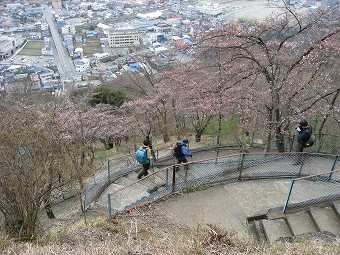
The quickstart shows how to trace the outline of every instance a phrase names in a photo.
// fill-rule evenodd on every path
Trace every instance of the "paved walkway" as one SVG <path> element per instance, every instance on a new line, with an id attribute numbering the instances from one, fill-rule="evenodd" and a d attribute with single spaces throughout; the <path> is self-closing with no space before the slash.
<path id="1" fill-rule="evenodd" d="M 243 232 L 247 231 L 246 226 L 246 217 L 253 216 L 259 214 L 266 214 L 268 209 L 283 206 L 289 189 L 290 179 L 282 179 L 272 180 L 262 180 L 240 181 L 212 187 L 205 190 L 185 194 L 160 202 L 155 205 L 156 209 L 171 218 L 190 227 L 195 228 L 199 225 L 212 224 L 216 225 L 228 230 L 235 230 Z"/>

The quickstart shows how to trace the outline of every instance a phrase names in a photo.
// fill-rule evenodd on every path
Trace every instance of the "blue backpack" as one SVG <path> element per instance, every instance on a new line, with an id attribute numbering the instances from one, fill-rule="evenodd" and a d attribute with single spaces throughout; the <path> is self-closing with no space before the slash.
<path id="1" fill-rule="evenodd" d="M 136 158 L 137 162 L 143 165 L 145 165 L 149 163 L 149 160 L 147 158 L 147 154 L 146 149 L 139 149 L 141 148 L 137 149 L 135 156 L 136 154 Z"/>

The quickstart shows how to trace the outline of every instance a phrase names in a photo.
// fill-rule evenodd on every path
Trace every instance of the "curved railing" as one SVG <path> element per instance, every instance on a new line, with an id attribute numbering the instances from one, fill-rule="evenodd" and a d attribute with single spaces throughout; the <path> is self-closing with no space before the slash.
<path id="1" fill-rule="evenodd" d="M 334 167 L 333 170 L 322 173 L 301 177 L 296 178 L 292 178 L 285 203 L 284 204 L 282 212 L 285 213 L 288 209 L 292 209 L 307 206 L 313 204 L 319 204 L 321 203 L 335 200 L 340 199 L 340 169 L 334 170 Z M 317 187 L 318 187 L 317 194 L 310 196 L 306 196 L 306 190 L 310 190 L 310 187 Z M 317 191 L 315 188 L 311 190 Z"/>
<path id="2" fill-rule="evenodd" d="M 294 178 L 319 174 L 325 171 L 333 171 L 338 160 L 338 156 L 331 154 L 307 153 L 262 153 L 239 153 L 213 158 L 195 161 L 180 165 L 180 171 L 176 171 L 176 164 L 160 169 L 140 180 L 134 182 L 107 195 L 107 204 L 105 196 L 101 202 L 107 205 L 110 219 L 113 214 L 147 203 L 152 202 L 175 192 L 180 192 L 184 190 L 193 190 L 198 189 L 203 185 L 210 185 L 229 181 L 270 178 Z M 299 164 L 295 163 L 299 160 Z M 339 188 L 336 192 L 340 192 Z"/>
<path id="3" fill-rule="evenodd" d="M 137 171 L 140 167 L 135 160 L 133 152 L 113 160 L 108 160 L 97 172 L 93 177 L 89 184 L 85 186 L 83 190 L 80 193 L 82 208 L 86 210 L 97 200 L 100 195 L 111 183 L 120 178 L 127 175 L 132 172 Z M 242 150 L 236 142 L 228 145 L 213 145 L 202 148 L 190 149 L 194 156 L 195 161 L 208 158 L 215 158 L 228 155 Z M 335 154 L 340 152 L 340 137 L 323 134 L 316 134 L 316 141 L 313 146 L 305 149 L 306 152 L 327 153 L 331 153 Z M 152 169 L 156 170 L 159 168 L 169 167 L 175 163 L 175 159 L 171 156 L 172 152 L 171 149 L 164 149 L 162 150 L 155 150 L 157 162 L 152 164 Z M 295 142 L 295 136 L 284 137 L 284 150 L 290 152 L 294 150 L 293 146 Z M 247 149 L 247 152 L 253 153 L 258 152 L 262 152 L 266 149 L 266 144 L 253 143 L 251 147 Z M 275 145 L 276 141 L 273 141 L 271 145 L 271 149 L 275 149 Z"/>

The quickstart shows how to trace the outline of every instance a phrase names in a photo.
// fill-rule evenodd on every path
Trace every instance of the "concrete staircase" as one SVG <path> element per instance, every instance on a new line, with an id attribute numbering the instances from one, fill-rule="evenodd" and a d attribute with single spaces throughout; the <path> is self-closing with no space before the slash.
<path id="1" fill-rule="evenodd" d="M 301 236 L 305 234 L 311 234 L 319 232 L 325 232 L 330 233 L 331 236 L 340 238 L 340 200 L 323 205 L 316 205 L 301 209 L 296 209 L 293 211 L 288 212 L 284 214 L 269 212 L 265 215 L 259 215 L 247 218 L 247 222 L 249 233 L 257 243 L 266 242 L 272 243 L 284 239 L 288 239 Z"/>
<path id="2" fill-rule="evenodd" d="M 120 178 L 111 184 L 109 186 L 101 195 L 97 200 L 96 204 L 107 207 L 108 203 L 108 199 L 107 197 L 108 193 L 112 194 L 110 200 L 111 198 L 111 209 L 118 212 L 126 209 L 127 208 L 131 208 L 137 205 L 153 201 L 160 197 L 165 193 L 167 194 L 171 192 L 171 177 L 172 173 L 167 175 L 165 171 L 157 172 L 158 168 L 154 168 L 153 171 L 149 171 L 148 178 L 141 179 L 138 183 L 137 172 L 132 172 Z"/>

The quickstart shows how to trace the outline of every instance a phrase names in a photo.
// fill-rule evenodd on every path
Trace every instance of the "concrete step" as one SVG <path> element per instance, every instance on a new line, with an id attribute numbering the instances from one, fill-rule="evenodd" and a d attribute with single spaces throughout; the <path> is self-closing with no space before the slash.
<path id="1" fill-rule="evenodd" d="M 251 221 L 246 225 L 248 225 L 248 229 L 250 237 L 257 243 L 259 242 L 259 234 L 257 232 L 255 224 L 255 221 Z"/>
<path id="2" fill-rule="evenodd" d="M 311 215 L 314 221 L 320 230 L 321 231 L 327 231 L 332 233 L 338 237 L 340 237 L 340 222 L 334 210 L 330 207 L 323 207 L 325 208 L 317 207 L 311 207 L 310 210 Z"/>
<path id="3" fill-rule="evenodd" d="M 102 194 L 98 200 L 97 203 L 104 206 L 108 206 L 108 201 L 107 194 L 110 193 L 111 195 L 111 207 L 113 210 L 122 211 L 126 207 L 146 196 L 149 196 L 149 193 L 145 191 L 145 188 L 141 189 L 141 187 L 134 188 L 135 185 L 134 185 L 123 190 L 117 193 L 114 192 L 121 189 L 126 186 L 115 184 L 111 184 Z"/>
<path id="4" fill-rule="evenodd" d="M 296 236 L 308 233 L 318 232 L 320 230 L 318 230 L 308 212 L 299 212 L 298 213 L 294 213 L 289 215 L 287 215 L 286 219 L 289 226 L 292 232 L 292 234 Z"/>
<path id="5" fill-rule="evenodd" d="M 132 180 L 128 178 L 128 176 L 124 177 L 122 177 L 118 179 L 115 183 L 116 184 L 122 185 L 123 186 L 127 186 L 133 184 L 133 187 L 137 189 L 140 189 L 141 191 L 141 192 L 149 190 L 147 189 L 149 188 L 145 186 L 140 183 L 134 183 L 138 180 Z"/>
<path id="6" fill-rule="evenodd" d="M 267 239 L 265 233 L 263 224 L 262 220 L 255 220 L 254 223 L 258 240 L 259 243 L 266 242 Z"/>
<path id="7" fill-rule="evenodd" d="M 340 201 L 333 201 L 333 209 L 337 216 L 340 221 Z"/>
<path id="8" fill-rule="evenodd" d="M 113 193 L 118 190 L 124 188 L 124 186 L 122 185 L 116 184 L 112 184 L 107 188 L 105 189 L 99 197 L 96 203 L 106 207 L 108 206 L 108 193 Z"/>
<path id="9" fill-rule="evenodd" d="M 148 192 L 153 191 L 151 190 L 156 190 L 166 185 L 166 180 L 163 179 L 159 177 L 155 174 L 153 174 L 148 177 L 148 178 L 141 181 L 141 183 L 147 187 L 148 187 Z"/>
<path id="10" fill-rule="evenodd" d="M 141 180 L 138 184 L 143 186 L 146 187 L 146 191 L 150 192 L 153 190 L 158 189 L 158 188 L 166 185 L 166 180 L 165 178 L 166 174 L 162 172 L 156 173 L 154 175 L 152 171 L 149 171 L 149 174 L 147 178 Z M 129 175 L 125 176 L 130 182 L 130 183 L 135 182 L 138 180 L 137 175 L 138 177 L 138 173 L 130 173 Z"/>
<path id="11" fill-rule="evenodd" d="M 289 228 L 284 219 L 276 219 L 274 220 L 262 220 L 265 234 L 269 243 L 272 243 L 280 239 L 281 238 L 291 237 L 293 236 Z"/>

